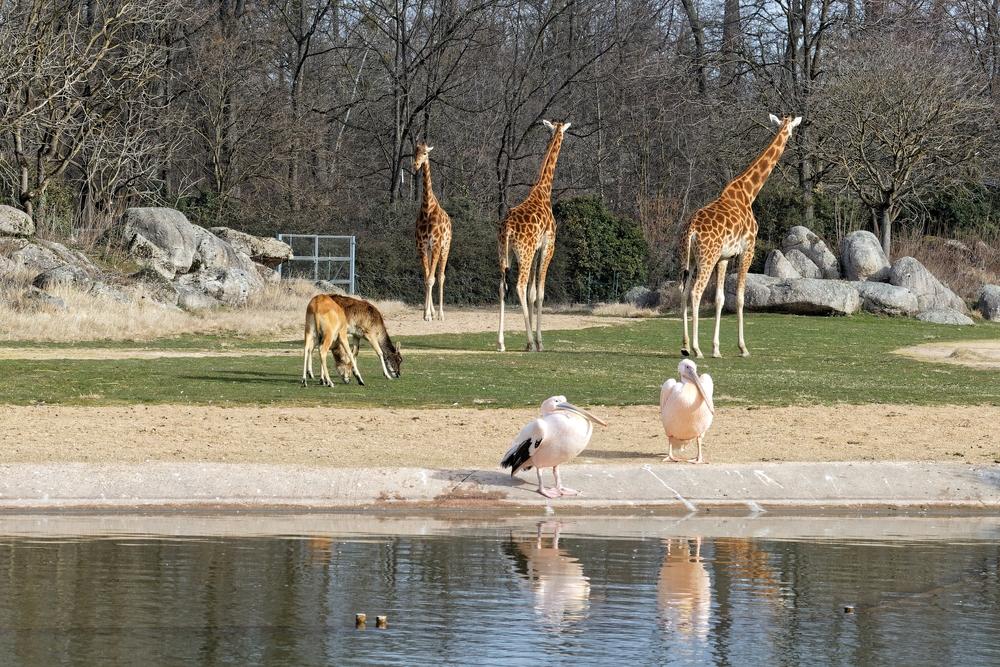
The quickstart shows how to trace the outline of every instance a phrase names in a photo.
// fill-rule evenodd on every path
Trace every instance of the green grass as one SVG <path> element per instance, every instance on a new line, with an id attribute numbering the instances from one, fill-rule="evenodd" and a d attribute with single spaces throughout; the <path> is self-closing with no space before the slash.
<path id="1" fill-rule="evenodd" d="M 613 405 L 656 404 L 663 379 L 676 375 L 681 324 L 661 319 L 640 321 L 626 326 L 547 332 L 545 353 L 480 353 L 494 349 L 495 334 L 445 335 L 403 338 L 403 377 L 395 382 L 383 378 L 373 352 L 363 346 L 360 361 L 369 386 L 298 387 L 301 358 L 261 356 L 104 361 L 50 361 L 0 360 L 0 400 L 7 403 L 94 404 L 157 403 L 428 407 L 432 406 L 501 407 L 535 405 L 550 394 L 565 394 L 579 403 Z M 724 359 L 700 359 L 699 370 L 713 374 L 718 405 L 761 405 L 894 403 L 915 404 L 1000 404 L 1000 373 L 910 360 L 890 353 L 892 349 L 924 342 L 1000 338 L 1000 326 L 951 327 L 908 320 L 869 317 L 825 318 L 754 314 L 747 319 L 747 338 L 753 357 L 741 359 L 735 351 L 735 318 L 724 318 L 722 333 Z M 117 348 L 208 350 L 250 348 L 300 349 L 300 340 L 273 343 L 191 336 L 139 344 L 105 343 L 99 346 Z M 507 340 L 509 351 L 521 349 L 525 337 L 511 334 Z M 703 350 L 711 350 L 710 325 L 701 337 Z"/>

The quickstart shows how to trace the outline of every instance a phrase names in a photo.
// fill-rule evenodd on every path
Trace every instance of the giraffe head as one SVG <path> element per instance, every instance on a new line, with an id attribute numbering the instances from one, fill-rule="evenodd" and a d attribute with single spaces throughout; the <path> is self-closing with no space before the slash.
<path id="1" fill-rule="evenodd" d="M 429 152 L 433 150 L 433 146 L 430 146 L 423 142 L 419 142 L 416 147 L 414 155 L 413 169 L 414 173 L 418 172 L 424 164 L 428 162 L 429 158 Z"/>
<path id="2" fill-rule="evenodd" d="M 780 119 L 773 114 L 769 114 L 770 121 L 779 128 L 779 132 L 783 131 L 787 133 L 786 139 L 791 137 L 792 132 L 801 122 L 803 118 L 799 116 L 795 117 L 786 116 Z"/>
<path id="3" fill-rule="evenodd" d="M 544 119 L 541 122 L 548 130 L 554 134 L 558 132 L 561 135 L 571 127 L 571 123 L 567 122 L 556 122 L 554 123 Z"/>

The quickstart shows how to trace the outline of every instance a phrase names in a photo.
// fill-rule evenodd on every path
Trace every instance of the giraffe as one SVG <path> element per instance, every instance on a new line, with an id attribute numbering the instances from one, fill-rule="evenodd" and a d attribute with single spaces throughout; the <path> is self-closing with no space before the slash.
<path id="1" fill-rule="evenodd" d="M 525 320 L 527 339 L 526 351 L 542 351 L 541 315 L 546 274 L 554 252 L 556 229 L 551 200 L 553 175 L 565 132 L 571 126 L 570 122 L 541 121 L 552 134 L 537 181 L 523 202 L 509 210 L 501 224 L 498 240 L 500 265 L 500 318 L 497 348 L 500 352 L 505 350 L 504 338 L 505 296 L 507 290 L 506 276 L 510 263 L 510 252 L 512 248 L 518 263 L 517 292 Z M 536 330 L 532 334 L 533 322 Z"/>
<path id="2" fill-rule="evenodd" d="M 435 313 L 432 292 L 435 281 L 435 272 L 437 276 L 439 299 L 438 319 L 444 320 L 444 295 L 445 272 L 449 254 L 452 233 L 450 217 L 440 205 L 433 193 L 430 166 L 429 153 L 434 147 L 422 142 L 417 144 L 413 166 L 414 174 L 423 169 L 423 191 L 421 208 L 416 221 L 416 245 L 422 264 L 425 287 L 424 321 L 433 320 Z"/>
<path id="3" fill-rule="evenodd" d="M 682 233 L 681 242 L 687 244 L 682 282 L 684 331 L 681 355 L 689 356 L 688 320 L 688 295 L 693 319 L 693 352 L 699 358 L 703 357 L 699 345 L 699 310 L 701 298 L 714 268 L 716 272 L 716 309 L 713 345 L 713 357 L 720 357 L 719 334 L 726 270 L 729 260 L 739 255 L 740 259 L 736 290 L 736 305 L 738 324 L 738 342 L 742 357 L 750 356 L 744 338 L 743 309 L 746 278 L 753 256 L 758 226 L 752 211 L 752 204 L 783 152 L 794 128 L 800 124 L 801 117 L 779 119 L 772 114 L 769 120 L 779 128 L 774 138 L 759 156 L 738 176 L 727 185 L 717 199 L 695 212 Z M 693 275 L 690 270 L 692 245 L 695 253 L 696 271 Z"/>

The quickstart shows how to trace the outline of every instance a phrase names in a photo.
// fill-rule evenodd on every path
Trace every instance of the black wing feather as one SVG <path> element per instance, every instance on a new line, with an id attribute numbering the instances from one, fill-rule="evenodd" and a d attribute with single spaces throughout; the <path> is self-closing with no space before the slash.
<path id="1" fill-rule="evenodd" d="M 531 457 L 533 446 L 536 448 L 541 443 L 541 439 L 535 440 L 528 438 L 518 445 L 518 447 L 509 455 L 502 460 L 501 465 L 502 468 L 511 468 L 511 474 L 512 476 L 521 469 L 521 466 Z M 530 470 L 532 466 L 528 465 L 524 470 Z"/>

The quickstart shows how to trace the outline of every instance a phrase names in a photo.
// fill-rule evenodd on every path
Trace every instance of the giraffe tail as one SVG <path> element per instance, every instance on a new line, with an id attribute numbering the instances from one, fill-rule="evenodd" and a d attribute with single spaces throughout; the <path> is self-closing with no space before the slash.
<path id="1" fill-rule="evenodd" d="M 509 286 L 510 260 L 510 232 L 505 230 L 499 241 L 499 254 L 502 283 L 505 295 L 508 292 Z"/>
<path id="2" fill-rule="evenodd" d="M 688 230 L 686 241 L 686 246 L 682 276 L 680 283 L 680 288 L 682 292 L 684 292 L 688 281 L 691 275 L 690 267 L 691 261 L 691 249 L 696 232 Z"/>

